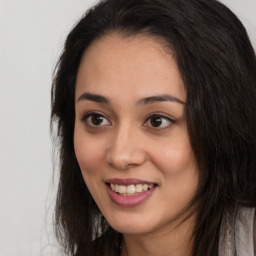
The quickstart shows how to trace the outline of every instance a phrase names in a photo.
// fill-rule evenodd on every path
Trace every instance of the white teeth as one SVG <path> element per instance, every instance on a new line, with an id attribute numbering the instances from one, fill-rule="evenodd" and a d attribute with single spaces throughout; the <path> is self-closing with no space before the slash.
<path id="1" fill-rule="evenodd" d="M 136 192 L 135 185 L 130 185 L 128 186 L 127 187 L 127 193 L 130 194 L 134 194 Z"/>
<path id="2" fill-rule="evenodd" d="M 136 192 L 140 193 L 141 191 L 142 193 L 142 184 L 137 184 L 136 187 Z"/>
<path id="3" fill-rule="evenodd" d="M 112 184 L 111 182 L 110 186 L 112 190 L 122 195 L 127 196 L 135 195 L 142 192 L 146 191 L 153 188 L 154 185 L 153 184 L 147 185 L 149 184 L 140 184 L 124 186 L 125 185 Z"/>
<path id="4" fill-rule="evenodd" d="M 147 184 L 143 184 L 142 188 L 144 191 L 148 190 L 148 185 Z"/>
<path id="5" fill-rule="evenodd" d="M 122 194 L 126 193 L 127 189 L 125 186 L 121 185 L 118 186 L 118 191 L 121 195 Z"/>

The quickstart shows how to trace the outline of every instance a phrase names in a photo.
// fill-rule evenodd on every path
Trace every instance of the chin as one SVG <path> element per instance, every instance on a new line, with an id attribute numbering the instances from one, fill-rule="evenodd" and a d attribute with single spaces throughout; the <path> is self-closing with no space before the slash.
<path id="1" fill-rule="evenodd" d="M 127 217 L 125 216 L 117 218 L 112 217 L 112 218 L 108 220 L 108 222 L 112 228 L 119 232 L 123 234 L 132 234 L 136 235 L 148 233 L 153 230 L 152 223 L 153 225 L 152 221 L 149 222 L 145 216 L 132 216 L 131 214 L 127 214 Z"/>
<path id="2" fill-rule="evenodd" d="M 127 225 L 113 225 L 112 228 L 119 232 L 119 233 L 132 235 L 138 235 L 148 233 L 151 231 L 147 228 L 138 226 L 139 225 L 133 225 L 129 224 Z"/>

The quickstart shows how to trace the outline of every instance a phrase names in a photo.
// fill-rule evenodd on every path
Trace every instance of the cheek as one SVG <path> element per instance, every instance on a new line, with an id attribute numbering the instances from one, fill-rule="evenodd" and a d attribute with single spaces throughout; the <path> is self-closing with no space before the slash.
<path id="1" fill-rule="evenodd" d="M 74 139 L 74 145 L 76 157 L 82 173 L 85 182 L 90 192 L 93 194 L 95 189 L 102 180 L 102 176 L 104 168 L 104 161 L 105 153 L 104 140 L 100 139 L 95 139 L 95 137 L 85 133 L 84 129 L 79 127 L 75 126 Z"/>
<path id="2" fill-rule="evenodd" d="M 163 187 L 165 191 L 166 197 L 172 196 L 175 201 L 182 204 L 186 201 L 191 200 L 191 196 L 195 193 L 198 183 L 198 174 L 199 176 L 197 165 L 188 139 L 185 134 L 179 138 L 181 138 L 166 144 L 162 144 L 162 146 L 154 146 L 159 150 L 155 150 L 154 158 L 151 159 L 161 172 L 161 180 Z"/>
<path id="3" fill-rule="evenodd" d="M 195 168 L 195 162 L 193 154 L 189 144 L 180 142 L 181 143 L 175 143 L 159 147 L 154 147 L 158 149 L 159 150 L 155 150 L 155 154 L 154 155 L 153 160 L 157 166 L 159 166 L 160 169 L 164 171 L 166 175 L 171 175 L 182 174 L 182 173 L 192 169 Z"/>
<path id="4" fill-rule="evenodd" d="M 80 167 L 82 171 L 91 172 L 95 173 L 95 167 L 101 163 L 104 158 L 105 154 L 104 146 L 102 140 L 96 140 L 91 136 L 87 134 L 80 128 L 76 126 L 75 125 L 74 140 L 74 145 L 76 157 Z"/>
<path id="5" fill-rule="evenodd" d="M 102 191 L 99 191 L 99 185 L 102 185 L 103 176 L 103 164 L 102 160 L 104 159 L 104 148 L 102 144 L 102 140 L 96 140 L 91 136 L 87 134 L 81 129 L 75 127 L 74 138 L 74 145 L 76 157 L 82 173 L 85 183 L 97 204 L 100 205 L 102 204 L 101 200 L 102 196 Z"/>
<path id="6" fill-rule="evenodd" d="M 172 216 L 184 210 L 192 199 L 196 192 L 198 184 L 199 175 L 197 166 L 192 152 L 190 147 L 186 144 L 180 144 L 170 148 L 166 147 L 161 149 L 155 156 L 155 164 L 161 172 L 161 181 L 162 195 L 159 201 L 159 205 L 163 205 L 163 211 L 165 211 L 171 216 Z M 165 203 L 170 201 L 170 204 Z"/>

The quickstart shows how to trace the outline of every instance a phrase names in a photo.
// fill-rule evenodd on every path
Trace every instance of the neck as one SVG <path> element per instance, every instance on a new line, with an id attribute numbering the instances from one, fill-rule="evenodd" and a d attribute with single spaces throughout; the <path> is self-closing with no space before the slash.
<path id="1" fill-rule="evenodd" d="M 123 235 L 123 239 L 122 250 L 121 256 L 136 256 L 138 255 L 143 256 L 156 256 L 154 255 L 163 256 L 168 256 L 172 255 L 179 256 L 192 256 L 193 240 L 192 235 L 194 227 L 194 221 L 193 216 L 178 226 L 171 228 L 159 230 L 145 234 L 127 234 Z"/>

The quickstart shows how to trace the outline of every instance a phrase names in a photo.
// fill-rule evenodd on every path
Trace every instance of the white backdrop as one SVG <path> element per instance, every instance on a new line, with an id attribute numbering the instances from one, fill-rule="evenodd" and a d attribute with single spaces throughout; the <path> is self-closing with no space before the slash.
<path id="1" fill-rule="evenodd" d="M 57 245 L 53 238 L 52 225 L 52 204 L 54 191 L 52 183 L 51 143 L 49 129 L 51 79 L 55 63 L 62 48 L 65 37 L 72 26 L 89 6 L 93 4 L 94 0 L 0 0 L 0 256 L 52 256 L 60 255 Z M 223 0 L 240 18 L 246 27 L 256 49 L 256 0 Z"/>

